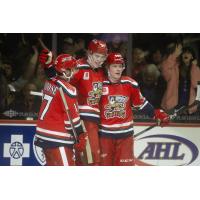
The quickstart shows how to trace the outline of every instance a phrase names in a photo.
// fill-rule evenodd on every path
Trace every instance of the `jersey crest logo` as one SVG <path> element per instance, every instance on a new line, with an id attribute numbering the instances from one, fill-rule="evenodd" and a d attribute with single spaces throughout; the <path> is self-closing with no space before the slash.
<path id="1" fill-rule="evenodd" d="M 126 103 L 128 99 L 126 96 L 121 96 L 115 95 L 117 96 L 113 95 L 115 96 L 108 96 L 108 103 L 109 104 L 105 105 L 105 110 L 104 114 L 106 118 L 107 119 L 116 117 L 120 118 L 124 118 L 123 119 L 126 117 L 126 113 L 125 106 L 126 108 Z"/>
<path id="2" fill-rule="evenodd" d="M 108 87 L 103 87 L 102 95 L 106 95 L 110 92 L 109 91 Z"/>
<path id="3" fill-rule="evenodd" d="M 89 96 L 87 100 L 88 105 L 95 105 L 99 103 L 100 98 L 102 94 L 102 82 L 94 82 L 92 83 L 93 89 L 93 90 L 88 93 L 88 97 Z"/>
<path id="4" fill-rule="evenodd" d="M 89 72 L 84 72 L 83 80 L 84 79 L 85 80 L 89 80 Z"/>

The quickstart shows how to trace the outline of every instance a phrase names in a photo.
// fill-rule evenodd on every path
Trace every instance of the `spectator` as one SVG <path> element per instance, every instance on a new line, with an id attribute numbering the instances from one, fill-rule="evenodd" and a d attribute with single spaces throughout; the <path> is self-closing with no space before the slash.
<path id="1" fill-rule="evenodd" d="M 13 119 L 37 119 L 39 110 L 39 107 L 41 102 L 41 98 L 34 96 L 30 94 L 30 91 L 37 91 L 37 89 L 35 85 L 32 83 L 30 82 L 25 85 L 25 86 L 20 92 L 16 92 L 14 93 L 15 97 L 15 99 L 11 102 L 7 111 L 11 110 L 14 111 L 15 114 L 9 117 Z"/>
<path id="2" fill-rule="evenodd" d="M 3 61 L 3 64 L 1 66 L 2 69 L 6 79 L 7 79 L 8 83 L 9 83 L 15 80 L 17 78 L 14 77 L 13 68 L 13 64 L 9 61 Z"/>
<path id="3" fill-rule="evenodd" d="M 13 80 L 12 77 L 12 68 L 10 64 L 3 64 L 1 65 L 0 66 L 0 110 L 2 113 L 8 109 L 10 105 L 15 99 L 15 94 L 9 90 L 8 85 L 11 80 Z M 3 117 L 3 114 L 2 115 Z"/>
<path id="4" fill-rule="evenodd" d="M 39 112 L 39 108 L 41 101 L 42 100 L 37 97 L 30 94 L 31 91 L 37 91 L 37 88 L 35 84 L 30 82 L 31 83 L 26 84 L 22 91 L 23 97 L 24 97 L 23 104 L 21 104 L 21 107 L 24 112 L 34 112 L 38 113 Z"/>
<path id="5" fill-rule="evenodd" d="M 159 70 L 160 70 L 160 65 L 162 61 L 162 57 L 163 57 L 161 50 L 158 48 L 153 49 L 155 50 L 150 51 L 149 60 L 148 62 L 156 65 Z"/>
<path id="6" fill-rule="evenodd" d="M 7 84 L 7 80 L 1 67 L 0 69 L 0 111 L 1 113 L 6 109 L 7 105 L 8 91 Z"/>
<path id="7" fill-rule="evenodd" d="M 2 42 L 1 47 L 4 47 L 1 55 L 0 76 L 1 87 L 0 92 L 0 103 L 1 117 L 4 118 L 14 118 L 14 117 L 18 118 L 20 117 L 24 119 L 22 112 L 20 114 L 15 111 L 21 109 L 20 104 L 24 105 L 23 93 L 23 89 L 33 78 L 37 67 L 38 53 L 38 48 L 43 47 L 42 43 L 44 43 L 40 37 L 38 39 L 38 34 L 31 35 L 27 33 L 25 38 L 25 34 L 1 34 Z M 34 112 L 37 114 L 37 110 Z M 34 45 L 31 47 L 32 43 Z"/>
<path id="8" fill-rule="evenodd" d="M 147 63 L 146 64 L 146 59 L 145 57 L 148 53 L 144 51 L 140 48 L 134 48 L 133 51 L 133 63 L 132 76 L 137 82 L 138 80 L 139 76 L 138 78 L 140 72 L 141 72 L 144 67 L 145 69 L 145 67 Z"/>
<path id="9" fill-rule="evenodd" d="M 85 46 L 85 40 L 82 38 L 77 38 L 76 40 L 75 38 L 74 45 L 74 52 L 76 59 L 79 59 L 87 56 L 87 52 Z"/>
<path id="10" fill-rule="evenodd" d="M 43 89 L 45 81 L 46 81 L 47 77 L 46 78 L 45 72 L 41 66 L 40 63 L 37 67 L 35 76 L 34 77 L 32 80 L 32 81 L 36 86 L 39 92 L 40 91 Z"/>
<path id="11" fill-rule="evenodd" d="M 163 61 L 161 71 L 162 69 L 162 74 L 164 78 L 167 83 L 167 88 L 163 97 L 162 102 L 162 108 L 163 108 L 169 112 L 174 110 L 175 106 L 180 107 L 184 105 L 188 105 L 193 103 L 195 99 L 196 95 L 195 89 L 197 85 L 197 81 L 199 81 L 200 79 L 200 70 L 195 59 L 195 56 L 193 52 L 190 48 L 184 48 L 183 54 L 182 51 L 182 45 L 178 43 L 175 47 L 174 51 Z M 188 112 L 192 113 L 196 111 L 195 110 L 198 108 L 193 108 Z M 181 54 L 181 56 L 179 60 L 178 59 Z"/>
<path id="12" fill-rule="evenodd" d="M 196 92 L 195 90 L 197 86 L 197 83 L 200 79 L 200 70 L 197 64 L 195 53 L 192 48 L 188 47 L 187 47 L 183 49 L 183 52 L 180 59 L 179 72 L 180 70 L 179 77 L 179 94 L 178 103 L 177 107 L 179 107 L 191 104 L 194 102 L 196 96 Z M 197 107 L 195 107 L 189 110 L 190 113 L 194 113 L 196 111 Z"/>
<path id="13" fill-rule="evenodd" d="M 8 85 L 11 91 L 15 92 L 16 91 L 20 91 L 31 78 L 33 78 L 33 77 L 35 70 L 38 58 L 38 51 L 36 47 L 34 46 L 32 47 L 34 52 L 31 57 L 28 64 L 26 69 L 24 73 L 15 81 L 11 83 Z"/>
<path id="14" fill-rule="evenodd" d="M 161 103 L 161 100 L 163 92 L 161 86 L 163 86 L 159 84 L 160 73 L 156 65 L 152 64 L 148 64 L 142 71 L 141 74 L 141 78 L 138 83 L 139 83 L 140 88 L 143 95 L 155 108 L 159 108 Z"/>
<path id="15" fill-rule="evenodd" d="M 62 53 L 66 53 L 69 54 L 74 55 L 75 50 L 74 47 L 74 42 L 72 38 L 70 37 L 65 37 L 63 43 L 64 41 L 62 48 Z"/>
<path id="16" fill-rule="evenodd" d="M 173 43 L 168 46 L 167 52 L 161 64 L 161 72 L 164 79 L 166 81 L 167 87 L 162 99 L 161 106 L 163 109 L 169 112 L 175 108 L 175 107 L 178 103 L 178 95 L 179 69 L 179 65 L 178 58 L 182 52 L 182 45 L 180 44 L 176 44 L 176 45 Z"/>
<path id="17" fill-rule="evenodd" d="M 108 44 L 109 51 L 112 52 L 119 52 L 124 56 L 122 57 L 126 57 L 127 45 L 126 43 L 127 39 L 125 36 L 126 35 L 120 34 L 112 34 L 111 39 L 109 40 L 111 40 Z"/>

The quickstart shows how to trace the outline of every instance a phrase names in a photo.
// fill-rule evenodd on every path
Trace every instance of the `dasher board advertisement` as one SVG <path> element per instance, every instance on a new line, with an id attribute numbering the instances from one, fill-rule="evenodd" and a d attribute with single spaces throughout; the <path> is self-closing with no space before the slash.
<path id="1" fill-rule="evenodd" d="M 179 125 L 180 126 L 157 127 L 151 130 L 146 132 L 139 136 L 135 138 L 134 147 L 134 154 L 135 164 L 139 166 L 187 166 L 200 165 L 200 157 L 199 153 L 200 149 L 200 127 L 196 126 L 190 127 Z M 43 153 L 41 148 L 37 147 L 33 144 L 34 136 L 36 128 L 36 124 L 34 120 L 34 123 L 0 123 L 0 166 L 22 166 L 31 166 L 44 165 L 46 164 L 45 157 Z M 148 127 L 144 124 L 139 127 L 140 123 L 138 123 L 134 126 L 134 130 L 136 134 L 141 131 Z"/>
<path id="2" fill-rule="evenodd" d="M 35 134 L 36 126 L 33 124 L 0 124 L 0 166 L 32 166 L 45 165 L 45 157 L 43 153 L 41 148 L 37 147 L 33 144 L 34 134 Z"/>
<path id="3" fill-rule="evenodd" d="M 136 165 L 149 166 L 153 165 L 154 166 L 179 166 L 196 165 L 200 165 L 200 157 L 199 153 L 200 147 L 200 127 L 157 127 L 141 135 L 135 139 L 134 150 L 135 161 Z M 135 126 L 135 133 L 139 132 L 145 129 L 147 126 Z"/>

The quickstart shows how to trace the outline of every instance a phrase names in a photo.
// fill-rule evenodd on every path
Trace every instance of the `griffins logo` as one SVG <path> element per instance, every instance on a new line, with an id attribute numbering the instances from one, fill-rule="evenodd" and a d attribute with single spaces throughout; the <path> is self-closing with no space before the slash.
<path id="1" fill-rule="evenodd" d="M 125 118 L 126 114 L 125 107 L 125 103 L 127 102 L 128 98 L 124 96 L 108 96 L 108 103 L 109 104 L 105 105 L 105 109 L 106 109 L 104 113 L 104 114 L 107 119 L 116 117 L 121 118 Z"/>
<path id="2" fill-rule="evenodd" d="M 88 105 L 95 105 L 99 103 L 100 98 L 102 94 L 102 82 L 94 82 L 92 83 L 93 89 L 93 90 L 88 93 L 88 97 L 89 96 L 87 100 Z"/>
<path id="3" fill-rule="evenodd" d="M 135 143 L 134 152 L 135 150 L 135 164 L 138 165 L 165 165 L 163 166 L 170 165 L 179 165 L 177 166 L 189 165 L 193 163 L 197 158 L 199 153 L 199 151 L 196 145 L 190 141 L 182 137 L 173 135 L 160 134 L 158 135 L 151 135 L 143 137 L 137 140 Z"/>

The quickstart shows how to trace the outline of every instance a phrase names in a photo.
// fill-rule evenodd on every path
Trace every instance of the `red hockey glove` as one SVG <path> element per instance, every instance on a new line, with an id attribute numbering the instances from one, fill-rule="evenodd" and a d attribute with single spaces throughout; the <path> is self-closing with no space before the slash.
<path id="1" fill-rule="evenodd" d="M 159 125 L 162 127 L 168 125 L 168 124 L 170 120 L 170 118 L 168 114 L 166 113 L 161 109 L 156 109 L 154 112 L 154 119 L 156 119 L 157 120 Z"/>
<path id="2" fill-rule="evenodd" d="M 46 49 L 43 49 L 39 56 L 39 61 L 44 68 L 49 68 L 53 63 L 53 57 L 52 52 Z"/>
<path id="3" fill-rule="evenodd" d="M 78 140 L 79 142 L 74 145 L 75 149 L 79 152 L 83 152 L 85 150 L 86 146 L 87 134 L 85 133 L 83 133 L 79 135 Z"/>

